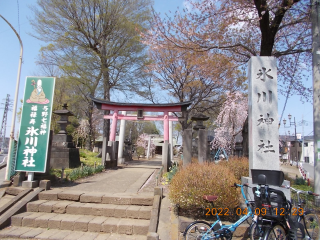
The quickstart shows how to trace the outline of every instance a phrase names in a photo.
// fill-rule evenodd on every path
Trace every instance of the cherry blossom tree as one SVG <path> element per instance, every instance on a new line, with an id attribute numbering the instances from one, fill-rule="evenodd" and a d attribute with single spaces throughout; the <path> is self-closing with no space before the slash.
<path id="1" fill-rule="evenodd" d="M 146 153 L 148 149 L 148 145 L 150 136 L 147 134 L 144 133 L 142 134 L 138 137 L 136 144 L 137 144 L 137 147 L 139 147 L 143 148 Z M 155 146 L 153 142 L 152 137 L 151 139 L 149 153 L 149 155 L 152 155 L 153 150 L 155 150 Z"/>
<path id="2" fill-rule="evenodd" d="M 248 115 L 248 100 L 246 96 L 242 93 L 237 91 L 233 93 L 227 93 L 226 99 L 215 122 L 215 124 L 217 127 L 214 132 L 215 132 L 214 140 L 212 142 L 212 146 L 214 149 L 223 148 L 229 153 L 232 153 L 233 147 L 234 149 L 235 139 L 236 135 L 242 131 L 245 121 Z"/>
<path id="3" fill-rule="evenodd" d="M 173 47 L 188 49 L 199 52 L 208 51 L 213 55 L 218 54 L 223 54 L 229 57 L 236 65 L 244 67 L 251 56 L 275 56 L 278 60 L 278 79 L 281 93 L 287 93 L 290 88 L 290 94 L 299 94 L 307 99 L 312 95 L 311 88 L 307 88 L 304 82 L 307 78 L 303 75 L 311 68 L 311 37 L 310 0 L 204 0 L 185 0 L 190 8 L 184 9 L 182 14 L 179 10 L 171 17 L 161 19 L 159 14 L 154 13 L 153 26 L 152 30 L 142 34 L 145 43 L 163 48 Z M 295 77 L 292 85 L 291 76 Z M 294 67 L 298 61 L 299 68 Z"/>

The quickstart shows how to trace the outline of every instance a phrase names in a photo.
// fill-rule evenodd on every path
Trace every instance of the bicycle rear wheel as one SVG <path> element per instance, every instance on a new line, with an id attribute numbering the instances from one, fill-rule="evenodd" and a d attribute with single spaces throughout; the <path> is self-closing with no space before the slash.
<path id="1" fill-rule="evenodd" d="M 209 233 L 208 231 L 211 227 L 212 226 L 208 223 L 204 221 L 198 221 L 191 223 L 186 229 L 184 234 L 185 238 L 185 240 L 199 240 L 210 239 L 210 234 L 214 233 L 213 232 L 211 229 Z"/>
<path id="2" fill-rule="evenodd" d="M 316 214 L 310 213 L 308 214 L 303 216 L 300 221 L 304 226 L 305 230 L 305 235 L 311 239 L 319 240 L 320 239 L 319 226 L 319 220 Z"/>
<path id="3" fill-rule="evenodd" d="M 281 225 L 276 225 L 272 227 L 268 230 L 267 231 L 265 235 L 264 240 L 269 240 L 273 239 L 274 240 L 274 239 L 281 240 L 286 240 L 286 233 L 284 229 Z"/>

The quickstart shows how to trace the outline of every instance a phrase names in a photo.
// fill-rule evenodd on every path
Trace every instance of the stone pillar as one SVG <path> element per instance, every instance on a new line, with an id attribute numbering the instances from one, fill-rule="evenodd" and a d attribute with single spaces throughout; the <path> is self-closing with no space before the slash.
<path id="1" fill-rule="evenodd" d="M 163 171 L 164 173 L 168 172 L 168 143 L 169 145 L 168 140 L 164 140 L 162 151 L 162 161 Z"/>
<path id="2" fill-rule="evenodd" d="M 185 129 L 183 133 L 183 165 L 184 167 L 191 163 L 192 151 L 192 129 Z"/>
<path id="3" fill-rule="evenodd" d="M 208 146 L 207 141 L 208 135 L 207 130 L 203 129 L 199 129 L 198 138 L 198 159 L 199 163 L 203 163 L 207 161 L 207 148 Z"/>
<path id="4" fill-rule="evenodd" d="M 105 137 L 103 137 L 102 153 L 102 158 L 101 163 L 104 167 L 105 165 L 106 158 L 107 146 L 107 138 Z"/>
<path id="5" fill-rule="evenodd" d="M 151 142 L 151 136 L 149 136 L 148 142 L 147 155 L 147 159 L 149 159 L 150 152 Z"/>
<path id="6" fill-rule="evenodd" d="M 249 66 L 248 76 L 249 80 L 249 161 L 249 165 L 250 169 L 258 169 L 279 170 L 279 143 L 278 120 L 278 109 L 277 86 L 277 63 L 275 57 L 252 57 L 248 64 Z"/>
<path id="7" fill-rule="evenodd" d="M 125 121 L 123 118 L 120 122 L 120 126 L 119 141 L 118 158 L 118 164 L 124 164 L 125 160 L 123 156 L 124 146 L 125 130 Z M 126 115 L 126 111 L 122 111 L 122 114 L 125 115 Z"/>

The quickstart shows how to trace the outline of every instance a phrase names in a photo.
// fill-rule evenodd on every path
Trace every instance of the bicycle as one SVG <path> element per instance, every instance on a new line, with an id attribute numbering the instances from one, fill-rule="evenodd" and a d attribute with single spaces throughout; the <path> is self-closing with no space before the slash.
<path id="1" fill-rule="evenodd" d="M 205 221 L 195 221 L 188 226 L 184 231 L 183 235 L 186 240 L 204 240 L 221 239 L 225 239 L 227 240 L 232 239 L 233 232 L 235 231 L 238 226 L 250 218 L 254 216 L 251 204 L 253 203 L 248 201 L 244 192 L 243 187 L 249 187 L 249 185 L 247 184 L 240 185 L 235 183 L 233 187 L 240 187 L 242 195 L 245 201 L 247 213 L 243 216 L 236 222 L 230 225 L 224 225 L 222 224 L 218 213 L 216 213 L 217 220 L 211 224 Z M 211 203 L 214 208 L 214 201 L 219 197 L 212 195 L 204 195 L 203 198 Z"/>
<path id="2" fill-rule="evenodd" d="M 312 209 L 308 209 L 305 207 L 308 202 L 308 198 L 306 201 L 300 198 L 300 194 L 304 194 L 314 196 L 319 196 L 319 194 L 314 193 L 310 191 L 305 191 L 296 189 L 292 187 L 286 186 L 284 186 L 285 188 L 290 189 L 296 193 L 297 195 L 297 201 L 296 205 L 295 212 L 292 214 L 296 216 L 296 217 L 295 221 L 300 223 L 302 224 L 308 239 L 313 239 L 318 240 L 320 239 L 319 224 L 319 220 L 314 210 Z M 302 236 L 303 234 L 298 228 L 297 232 L 297 236 L 298 240 L 303 238 Z"/>

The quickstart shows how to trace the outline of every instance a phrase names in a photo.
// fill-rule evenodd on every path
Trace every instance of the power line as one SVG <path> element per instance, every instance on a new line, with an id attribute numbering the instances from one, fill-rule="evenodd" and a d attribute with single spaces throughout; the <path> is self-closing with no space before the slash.
<path id="1" fill-rule="evenodd" d="M 7 114 L 10 109 L 9 108 L 12 104 L 10 100 L 10 96 L 8 93 L 7 96 L 5 104 L 3 117 L 1 126 L 0 135 L 1 141 L 2 139 L 1 149 L 4 149 L 6 146 L 6 137 Z"/>

